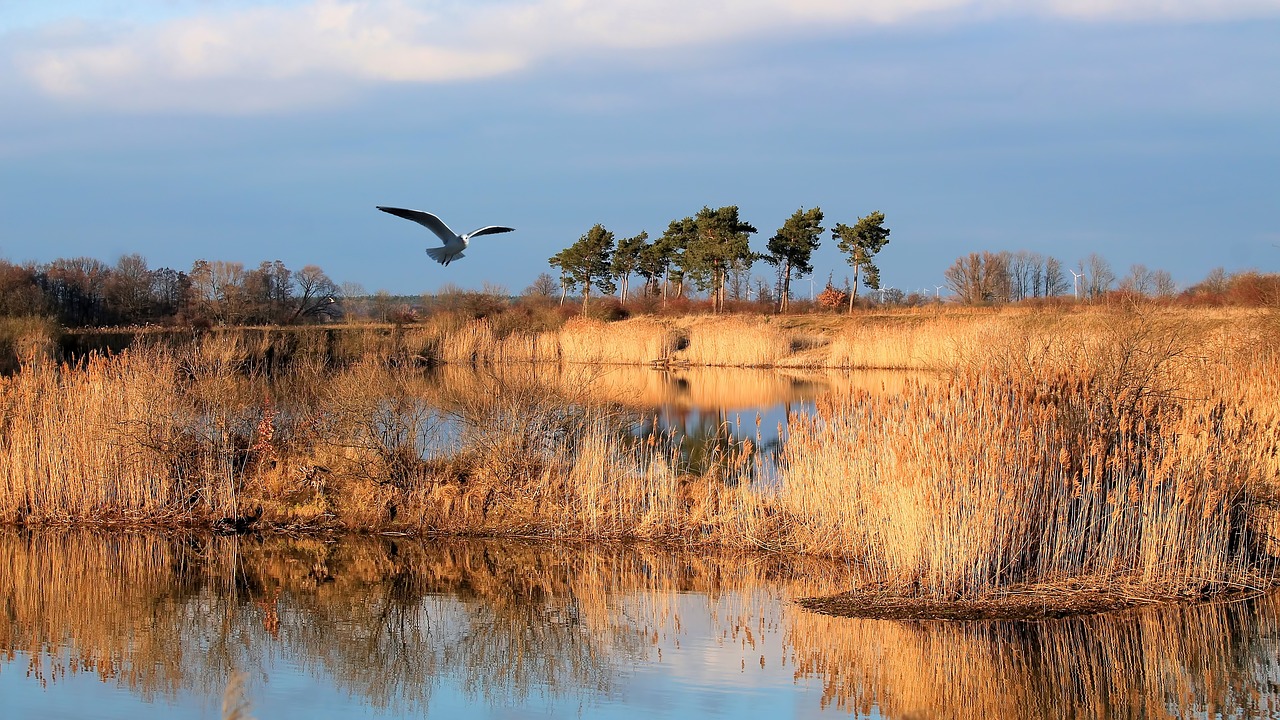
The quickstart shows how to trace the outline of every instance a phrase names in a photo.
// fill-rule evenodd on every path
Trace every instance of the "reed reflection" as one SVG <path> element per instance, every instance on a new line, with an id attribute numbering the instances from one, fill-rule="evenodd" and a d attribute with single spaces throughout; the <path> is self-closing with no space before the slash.
<path id="1" fill-rule="evenodd" d="M 319 539 L 190 537 L 9 532 L 0 534 L 0 672 L 27 672 L 31 683 L 54 689 L 68 674 L 89 674 L 144 698 L 171 697 L 185 691 L 218 698 L 234 670 L 265 668 L 280 660 L 368 705 L 410 711 L 427 707 L 443 687 L 460 690 L 475 701 L 511 706 L 547 698 L 578 708 L 620 695 L 639 667 L 664 668 L 672 682 L 725 683 L 720 692 L 748 692 L 783 676 L 778 692 L 815 693 L 796 700 L 796 708 L 899 718 L 1085 718 L 1216 717 L 1269 718 L 1280 716 L 1280 595 L 1206 606 L 1155 608 L 1045 622 L 913 623 L 823 616 L 800 609 L 788 599 L 831 592 L 847 584 L 849 567 L 822 561 L 752 555 L 703 555 L 636 546 L 589 547 L 377 538 Z"/>

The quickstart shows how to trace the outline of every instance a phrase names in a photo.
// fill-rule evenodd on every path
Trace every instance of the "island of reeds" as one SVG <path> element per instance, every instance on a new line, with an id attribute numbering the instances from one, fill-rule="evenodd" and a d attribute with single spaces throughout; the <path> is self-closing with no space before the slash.
<path id="1" fill-rule="evenodd" d="M 121 352 L 91 352 L 67 362 L 33 351 L 0 384 L 0 522 L 19 525 L 194 526 L 225 532 L 356 532 L 636 541 L 821 556 L 848 562 L 850 593 L 813 602 L 829 612 L 899 616 L 1025 612 L 1030 607 L 1052 612 L 1265 589 L 1275 584 L 1277 495 L 1280 473 L 1280 317 L 1273 310 L 1137 309 L 932 312 L 855 317 L 826 325 L 743 316 L 572 322 L 556 330 L 499 333 L 485 320 L 440 327 L 341 330 L 207 331 L 181 340 L 141 333 Z M 750 440 L 727 441 L 692 464 L 671 435 L 636 433 L 636 416 L 597 380 L 607 363 L 813 367 L 898 367 L 925 371 L 888 392 L 845 389 L 824 395 L 816 412 L 794 416 L 778 464 L 764 472 Z M 477 368 L 465 384 L 423 366 Z"/>

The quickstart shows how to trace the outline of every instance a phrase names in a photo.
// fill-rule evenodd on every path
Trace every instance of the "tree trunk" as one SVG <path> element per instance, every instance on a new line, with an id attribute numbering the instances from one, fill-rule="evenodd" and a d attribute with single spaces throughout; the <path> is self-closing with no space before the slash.
<path id="1" fill-rule="evenodd" d="M 852 314 L 857 293 L 859 280 L 859 274 L 860 266 L 856 265 L 854 267 L 855 273 L 854 280 L 849 297 L 849 301 L 848 314 Z"/>
<path id="2" fill-rule="evenodd" d="M 779 303 L 779 311 L 784 314 L 789 308 L 790 285 L 791 273 L 791 264 L 788 258 L 784 266 L 784 275 L 783 286 Z"/>

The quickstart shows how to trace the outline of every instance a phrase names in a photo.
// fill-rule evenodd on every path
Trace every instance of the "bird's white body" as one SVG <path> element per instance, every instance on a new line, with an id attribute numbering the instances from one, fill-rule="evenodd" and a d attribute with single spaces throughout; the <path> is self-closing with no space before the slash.
<path id="1" fill-rule="evenodd" d="M 513 228 L 501 226 L 486 226 L 463 235 L 455 233 L 435 215 L 422 211 L 399 208 L 376 206 L 379 210 L 420 224 L 432 231 L 443 243 L 442 247 L 427 248 L 426 252 L 436 261 L 446 266 L 454 260 L 463 257 L 471 239 L 482 235 L 512 232 Z"/>

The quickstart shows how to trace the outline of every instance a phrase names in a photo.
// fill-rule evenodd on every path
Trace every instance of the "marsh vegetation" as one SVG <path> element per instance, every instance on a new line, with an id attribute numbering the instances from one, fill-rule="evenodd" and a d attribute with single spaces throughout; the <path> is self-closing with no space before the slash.
<path id="1" fill-rule="evenodd" d="M 369 531 L 417 534 L 632 540 L 840 558 L 850 563 L 851 609 L 873 597 L 883 610 L 911 597 L 933 606 L 1022 596 L 1037 605 L 1077 602 L 1080 594 L 1109 596 L 1118 603 L 1269 587 L 1274 575 L 1280 381 L 1276 316 L 1263 312 L 987 313 L 934 316 L 910 314 L 828 328 L 737 318 L 684 322 L 571 323 L 557 333 L 496 333 L 486 322 L 367 337 L 339 363 L 332 351 L 273 353 L 273 336 L 215 332 L 183 344 L 139 343 L 125 352 L 68 365 L 34 359 L 4 381 L 0 414 L 0 521 L 12 524 L 192 525 L 222 530 Z M 871 389 L 834 381 L 813 412 L 795 415 L 775 466 L 761 474 L 760 436 L 727 434 L 704 447 L 695 464 L 677 434 L 645 426 L 635 403 L 643 391 L 610 383 L 607 364 L 782 366 L 784 373 L 822 365 L 928 369 L 930 374 Z M 464 384 L 448 368 L 470 367 Z"/>

